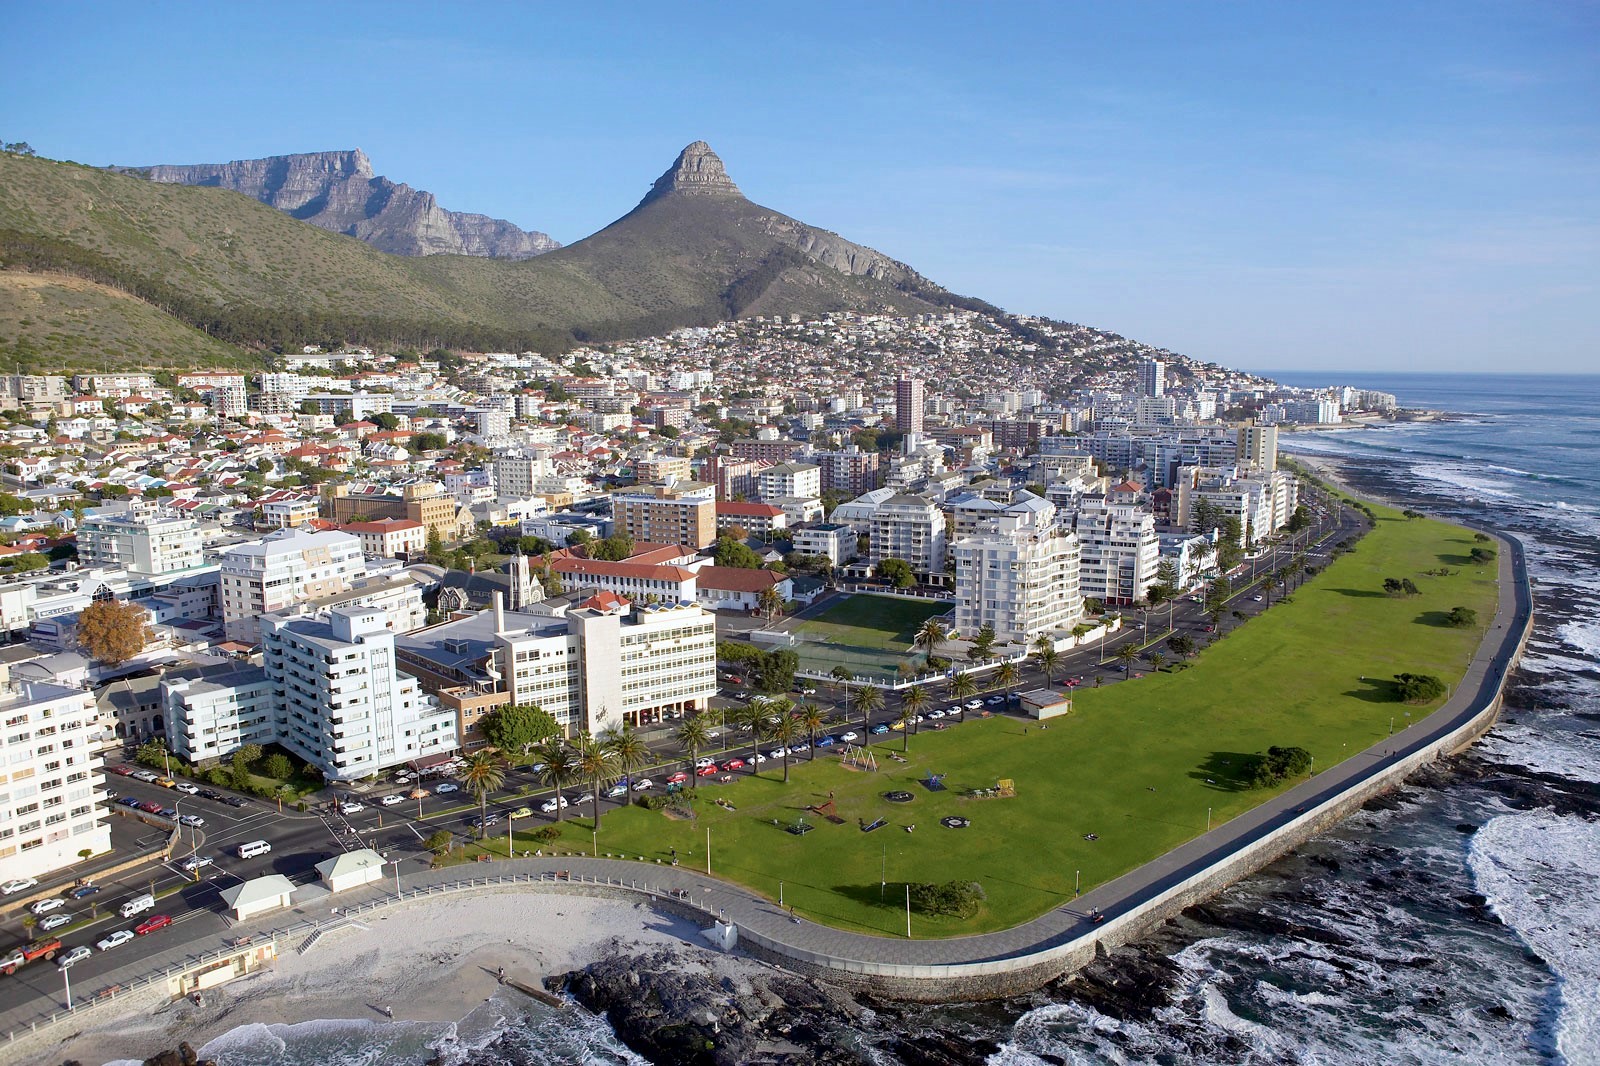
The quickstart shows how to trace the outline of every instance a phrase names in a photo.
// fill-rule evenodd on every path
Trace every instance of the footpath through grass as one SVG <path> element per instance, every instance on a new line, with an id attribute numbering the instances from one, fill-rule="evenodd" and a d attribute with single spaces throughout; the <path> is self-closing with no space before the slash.
<path id="1" fill-rule="evenodd" d="M 831 755 L 794 763 L 788 787 L 773 761 L 755 778 L 700 790 L 693 822 L 634 807 L 606 814 L 599 836 L 599 853 L 666 860 L 675 847 L 681 864 L 704 870 L 710 829 L 713 873 L 778 899 L 817 921 L 872 934 L 905 935 L 903 883 L 959 879 L 980 881 L 988 900 L 972 919 L 913 917 L 916 937 L 963 935 L 1013 926 L 1073 898 L 1076 875 L 1085 890 L 1145 863 L 1204 831 L 1209 807 L 1217 825 L 1275 794 L 1241 789 L 1232 776 L 1246 756 L 1274 745 L 1302 745 L 1324 769 L 1383 738 L 1434 707 L 1409 708 L 1393 699 L 1388 679 L 1400 672 L 1432 673 L 1454 684 L 1464 671 L 1496 606 L 1495 566 L 1471 564 L 1472 532 L 1432 520 L 1409 520 L 1379 507 L 1377 528 L 1315 579 L 1180 669 L 1078 693 L 1074 713 L 1042 727 L 1007 718 L 969 721 L 912 736 L 906 765 L 886 758 L 901 742 L 879 744 L 880 773 L 848 771 Z M 1016 781 L 1013 798 L 966 799 L 961 790 L 994 785 L 1000 777 Z M 590 823 L 580 819 L 556 848 L 589 852 Z M 1447 628 L 1442 617 L 1455 605 L 1473 608 L 1481 625 L 1467 629 Z M 1411 578 L 1420 596 L 1393 599 L 1381 592 L 1385 577 Z M 804 809 L 831 797 L 845 824 L 832 824 Z M 947 791 L 930 793 L 919 781 L 929 770 L 946 774 Z M 970 829 L 945 829 L 938 821 L 948 814 L 970 818 Z M 900 788 L 916 795 L 908 804 L 889 803 L 881 794 Z M 801 817 L 816 828 L 801 837 L 784 829 Z M 858 827 L 879 817 L 889 824 L 868 834 Z M 719 795 L 738 809 L 716 807 Z M 1450 576 L 1426 576 L 1444 566 Z"/>

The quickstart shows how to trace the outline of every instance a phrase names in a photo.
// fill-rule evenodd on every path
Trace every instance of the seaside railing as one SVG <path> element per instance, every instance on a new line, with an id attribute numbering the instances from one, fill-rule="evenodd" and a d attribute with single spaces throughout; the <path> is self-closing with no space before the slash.
<path id="1" fill-rule="evenodd" d="M 671 889 L 645 878 L 604 877 L 544 872 L 535 874 L 508 874 L 466 878 L 415 887 L 343 907 L 334 919 L 312 919 L 243 936 L 229 947 L 185 955 L 184 960 L 106 986 L 73 1001 L 72 1006 L 39 1012 L 37 1017 L 6 1030 L 4 1046 L 44 1032 L 63 1022 L 82 1019 L 105 1005 L 145 991 L 159 983 L 166 985 L 174 976 L 212 964 L 271 943 L 275 957 L 301 938 L 316 937 L 357 924 L 355 918 L 394 905 L 437 896 L 499 887 L 533 884 L 553 888 L 599 888 L 636 893 L 697 912 L 716 922 L 721 917 L 704 896 L 685 889 Z"/>

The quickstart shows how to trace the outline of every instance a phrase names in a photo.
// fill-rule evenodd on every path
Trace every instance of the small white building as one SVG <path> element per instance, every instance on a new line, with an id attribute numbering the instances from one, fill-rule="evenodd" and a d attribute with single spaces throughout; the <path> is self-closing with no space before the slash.
<path id="1" fill-rule="evenodd" d="M 296 886 L 285 875 L 273 874 L 249 880 L 222 890 L 220 895 L 225 905 L 231 909 L 235 919 L 241 921 L 265 912 L 289 907 Z"/>
<path id="2" fill-rule="evenodd" d="M 370 849 L 361 849 L 333 857 L 316 864 L 316 869 L 330 893 L 336 893 L 378 881 L 383 877 L 384 856 Z"/>

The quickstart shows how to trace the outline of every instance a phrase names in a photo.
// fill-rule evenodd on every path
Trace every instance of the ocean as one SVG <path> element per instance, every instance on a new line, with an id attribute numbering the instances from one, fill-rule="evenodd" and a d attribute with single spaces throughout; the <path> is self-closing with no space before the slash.
<path id="1" fill-rule="evenodd" d="M 1303 1064 L 1321 1066 L 1600 1063 L 1600 633 L 1600 377 L 1266 373 L 1289 385 L 1348 384 L 1396 393 L 1403 405 L 1457 411 L 1459 421 L 1285 436 L 1284 450 L 1336 462 L 1356 489 L 1436 513 L 1488 522 L 1522 537 L 1538 587 L 1535 637 L 1512 682 L 1502 722 L 1474 749 L 1153 934 L 1138 954 L 1167 960 L 1148 1006 L 1117 1009 L 1067 983 L 1005 1004 L 918 1009 L 898 1023 L 997 1042 L 990 1066 L 1134 1064 Z M 241 1027 L 202 1048 L 224 1066 L 337 1066 L 426 1063 L 436 1054 L 452 1066 L 644 1062 L 621 1045 L 599 1017 L 496 1001 L 451 1026 L 389 1026 L 356 1021 Z"/>

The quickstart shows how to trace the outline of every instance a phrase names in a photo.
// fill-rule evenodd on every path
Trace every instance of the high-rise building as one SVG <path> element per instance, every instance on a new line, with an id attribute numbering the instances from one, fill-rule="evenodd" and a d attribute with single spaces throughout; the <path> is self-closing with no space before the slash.
<path id="1" fill-rule="evenodd" d="M 1139 370 L 1139 382 L 1141 389 L 1146 396 L 1153 397 L 1161 397 L 1165 395 L 1165 365 L 1162 360 L 1150 359 L 1141 364 Z"/>
<path id="2" fill-rule="evenodd" d="M 614 494 L 612 498 L 614 527 L 617 532 L 625 533 L 636 541 L 689 545 L 698 549 L 716 542 L 715 486 L 701 482 L 669 480 L 660 484 Z"/>
<path id="3" fill-rule="evenodd" d="M 896 494 L 880 503 L 871 518 L 870 561 L 875 566 L 886 559 L 895 558 L 905 561 L 921 580 L 943 580 L 947 541 L 945 516 L 930 498 L 912 494 Z"/>
<path id="4" fill-rule="evenodd" d="M 119 567 L 137 575 L 158 575 L 200 568 L 204 565 L 202 534 L 195 520 L 176 512 L 150 508 L 127 507 L 122 509 L 103 508 L 90 511 L 78 528 L 77 542 L 80 561 L 87 566 Z"/>
<path id="5" fill-rule="evenodd" d="M 896 380 L 896 431 L 903 433 L 919 433 L 923 432 L 924 384 L 920 379 L 901 378 Z"/>
<path id="6" fill-rule="evenodd" d="M 0 734 L 0 762 L 8 781 L 0 795 L 0 881 L 39 876 L 81 861 L 80 852 L 100 854 L 110 850 L 110 830 L 106 820 L 99 740 L 101 729 L 94 695 L 86 690 L 47 683 L 23 681 L 0 693 L 0 714 L 7 726 Z"/>
<path id="7" fill-rule="evenodd" d="M 366 571 L 360 538 L 344 532 L 307 532 L 289 528 L 269 535 L 258 542 L 238 546 L 223 554 L 221 569 L 221 594 L 227 639 L 255 644 L 261 639 L 260 616 L 310 599 L 348 590 L 356 577 Z"/>
<path id="8" fill-rule="evenodd" d="M 1114 487 L 1109 495 L 1086 496 L 1081 499 L 1074 523 L 1080 547 L 1079 588 L 1081 595 L 1108 603 L 1129 604 L 1142 601 L 1158 578 L 1160 543 L 1152 513 L 1142 505 L 1132 502 L 1141 487 L 1132 483 Z"/>
<path id="9" fill-rule="evenodd" d="M 864 450 L 852 443 L 842 449 L 810 452 L 804 457 L 807 462 L 817 464 L 821 469 L 822 492 L 834 491 L 852 496 L 857 496 L 877 488 L 880 481 L 880 457 L 878 452 Z"/>
<path id="10" fill-rule="evenodd" d="M 992 626 L 998 642 L 1028 646 L 1039 636 L 1070 628 L 1082 617 L 1082 597 L 1079 591 L 1079 544 L 1075 535 L 1054 525 L 1055 506 L 1029 493 L 993 517 L 982 520 L 974 534 L 954 544 L 956 611 L 955 628 L 964 635 L 974 634 L 985 625 Z"/>
<path id="11" fill-rule="evenodd" d="M 502 497 L 524 498 L 536 494 L 539 480 L 554 470 L 547 452 L 535 450 L 502 453 L 495 457 L 493 469 L 493 482 L 496 494 Z"/>
<path id="12" fill-rule="evenodd" d="M 1253 424 L 1237 427 L 1237 456 L 1239 465 L 1253 467 L 1264 472 L 1276 471 L 1278 450 L 1277 427 Z"/>

